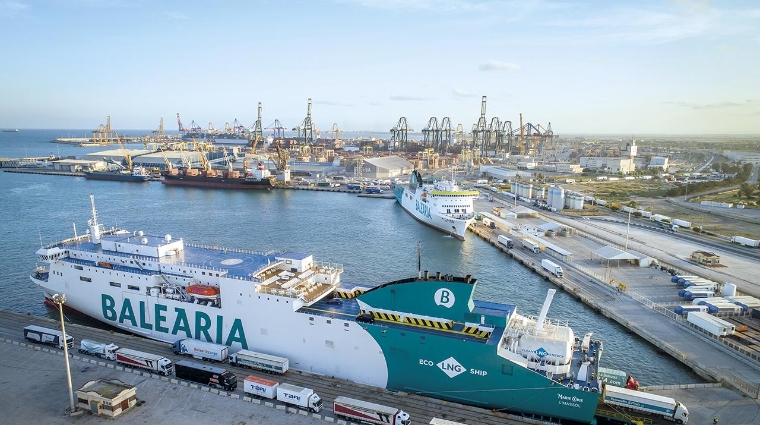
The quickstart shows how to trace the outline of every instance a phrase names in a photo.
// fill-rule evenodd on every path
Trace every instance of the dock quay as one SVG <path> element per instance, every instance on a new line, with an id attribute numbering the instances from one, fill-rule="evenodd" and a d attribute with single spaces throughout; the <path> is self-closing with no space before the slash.
<path id="1" fill-rule="evenodd" d="M 394 393 L 345 381 L 291 371 L 277 380 L 313 388 L 325 401 L 325 409 L 314 414 L 275 403 L 245 397 L 241 388 L 229 393 L 175 379 L 124 368 L 113 362 L 79 354 L 77 350 L 79 340 L 86 338 L 163 355 L 175 362 L 183 357 L 174 355 L 167 344 L 113 331 L 66 323 L 67 333 L 75 338 L 74 349 L 70 351 L 70 366 L 74 390 L 93 379 L 117 379 L 136 388 L 139 405 L 118 418 L 119 422 L 130 424 L 191 422 L 195 424 L 214 424 L 218 423 L 292 425 L 328 423 L 347 425 L 352 423 L 334 417 L 330 402 L 339 394 L 401 408 L 409 413 L 416 423 L 426 423 L 434 416 L 463 422 L 469 425 L 541 425 L 545 422 L 404 393 Z M 59 327 L 55 320 L 0 310 L 0 356 L 3 360 L 5 380 L 16 384 L 0 386 L 0 395 L 6 403 L 3 423 L 10 425 L 37 423 L 60 424 L 101 424 L 104 418 L 81 413 L 75 418 L 65 415 L 64 410 L 69 404 L 63 350 L 25 342 L 21 328 L 30 324 L 53 328 Z M 716 384 L 689 384 L 677 386 L 643 388 L 649 392 L 674 398 L 686 404 L 690 411 L 690 424 L 709 424 L 716 415 L 721 423 L 736 425 L 755 425 L 760 423 L 760 407 L 758 401 Z M 239 382 L 244 376 L 253 375 L 273 379 L 271 375 L 224 365 L 238 376 Z M 47 388 L 44 403 L 29 394 L 38 394 L 40 388 Z"/>
<path id="2" fill-rule="evenodd" d="M 579 260 L 591 258 L 591 251 L 607 242 L 616 246 L 616 241 L 608 241 L 609 236 L 602 233 L 592 234 L 581 230 L 572 238 L 556 237 L 551 240 L 573 253 L 573 259 L 565 259 L 562 265 L 566 276 L 560 280 L 541 268 L 541 259 L 547 255 L 530 253 L 520 247 L 519 239 L 513 249 L 507 249 L 497 242 L 498 235 L 507 233 L 478 224 L 469 228 L 476 235 L 487 241 L 510 256 L 604 316 L 610 318 L 689 367 L 698 375 L 709 382 L 716 382 L 756 401 L 760 395 L 760 358 L 757 352 L 742 352 L 732 348 L 731 343 L 702 332 L 673 312 L 673 305 L 661 305 L 652 300 L 672 296 L 676 288 L 669 280 L 670 274 L 649 267 L 623 266 L 614 269 L 615 279 L 603 276 L 610 270 L 601 265 L 594 269 L 586 261 L 581 265 Z M 561 221 L 555 214 L 545 220 Z M 568 225 L 582 228 L 571 221 Z"/>

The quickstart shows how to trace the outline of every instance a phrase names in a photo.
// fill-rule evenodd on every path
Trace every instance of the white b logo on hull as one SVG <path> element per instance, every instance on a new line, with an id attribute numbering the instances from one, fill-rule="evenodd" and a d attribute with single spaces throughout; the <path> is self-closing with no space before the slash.
<path id="1" fill-rule="evenodd" d="M 451 308 L 455 302 L 455 297 L 452 291 L 445 288 L 441 288 L 436 291 L 434 296 L 435 302 L 438 305 L 443 306 L 447 308 Z"/>

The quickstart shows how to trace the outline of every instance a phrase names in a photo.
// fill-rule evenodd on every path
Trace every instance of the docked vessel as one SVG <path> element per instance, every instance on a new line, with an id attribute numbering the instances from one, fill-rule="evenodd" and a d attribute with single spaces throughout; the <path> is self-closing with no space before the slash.
<path id="1" fill-rule="evenodd" d="M 258 163 L 256 169 L 249 169 L 243 176 L 238 170 L 199 170 L 191 168 L 179 169 L 181 170 L 174 169 L 164 174 L 163 183 L 169 185 L 209 188 L 228 189 L 257 190 L 268 190 L 273 188 L 273 177 L 262 163 Z"/>
<path id="2" fill-rule="evenodd" d="M 19 129 L 4 129 L 3 132 L 19 132 Z"/>
<path id="3" fill-rule="evenodd" d="M 601 389 L 598 367 L 603 345 L 589 333 L 578 339 L 566 322 L 546 318 L 554 291 L 550 290 L 538 316 L 518 315 L 516 306 L 472 299 L 478 281 L 470 276 L 461 277 L 426 273 L 370 288 L 341 284 L 342 265 L 315 262 L 311 254 L 284 252 L 260 252 L 190 244 L 169 235 L 155 236 L 113 228 L 107 229 L 99 223 L 92 195 L 92 214 L 87 233 L 45 246 L 36 252 L 40 263 L 30 277 L 49 300 L 55 293 L 67 295 L 66 306 L 108 324 L 156 340 L 172 342 L 180 338 L 192 338 L 230 346 L 232 351 L 245 349 L 288 358 L 291 369 L 338 378 L 395 391 L 403 391 L 481 407 L 592 424 Z"/>
<path id="4" fill-rule="evenodd" d="M 397 185 L 394 189 L 394 195 L 401 207 L 419 221 L 430 226 L 438 229 L 460 239 L 464 239 L 467 228 L 474 219 L 474 211 L 473 202 L 480 193 L 473 190 L 462 190 L 453 180 L 443 180 L 428 184 L 424 184 L 420 173 L 416 169 L 412 174 L 409 185 Z"/>
<path id="5" fill-rule="evenodd" d="M 130 171 L 126 170 L 112 171 L 86 171 L 84 175 L 86 179 L 115 181 L 138 182 L 145 182 L 150 180 L 153 178 L 150 171 L 143 167 L 136 166 Z"/>

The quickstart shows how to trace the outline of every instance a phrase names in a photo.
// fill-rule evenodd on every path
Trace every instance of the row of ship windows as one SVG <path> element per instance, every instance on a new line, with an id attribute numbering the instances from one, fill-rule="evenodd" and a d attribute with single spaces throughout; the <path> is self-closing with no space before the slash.
<path id="1" fill-rule="evenodd" d="M 214 273 L 210 272 L 209 271 L 208 276 L 214 277 L 220 277 L 220 273 Z M 74 265 L 73 267 L 78 270 L 83 270 L 83 266 L 79 265 Z M 202 270 L 201 274 L 206 277 L 206 272 Z M 145 261 L 144 263 L 143 261 L 142 266 L 146 266 L 146 265 Z M 184 273 L 188 272 L 185 270 L 183 270 L 183 274 Z M 171 269 L 173 272 L 174 268 L 173 267 L 169 269 Z"/>
<path id="2" fill-rule="evenodd" d="M 140 287 L 135 285 L 127 285 L 127 289 L 136 291 L 140 291 Z M 80 276 L 80 281 L 88 282 L 92 282 L 92 278 L 85 276 Z M 112 281 L 108 284 L 113 287 L 119 287 L 119 288 L 123 285 L 119 282 L 116 282 Z"/>

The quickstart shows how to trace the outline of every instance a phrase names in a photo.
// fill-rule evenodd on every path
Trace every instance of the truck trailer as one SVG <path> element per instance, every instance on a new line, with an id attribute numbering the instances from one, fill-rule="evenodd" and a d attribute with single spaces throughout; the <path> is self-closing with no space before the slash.
<path id="1" fill-rule="evenodd" d="M 24 328 L 24 338 L 31 342 L 50 345 L 57 348 L 62 349 L 64 348 L 62 331 L 46 328 L 34 325 L 29 325 Z M 69 349 L 73 349 L 74 340 L 72 336 L 66 334 L 66 345 Z"/>
<path id="2" fill-rule="evenodd" d="M 175 370 L 175 374 L 177 378 L 194 382 L 208 386 L 212 388 L 222 388 L 226 391 L 234 391 L 237 387 L 237 379 L 235 374 L 223 368 L 201 364 L 185 360 L 181 360 L 176 363 Z"/>
<path id="3" fill-rule="evenodd" d="M 322 408 L 322 399 L 311 389 L 283 383 L 277 387 L 277 400 L 287 404 L 306 409 L 317 414 Z"/>
<path id="4" fill-rule="evenodd" d="M 498 242 L 504 246 L 509 249 L 513 248 L 513 242 L 511 239 L 504 235 L 499 235 L 497 239 L 498 239 Z"/>
<path id="5" fill-rule="evenodd" d="M 738 236 L 733 236 L 731 239 L 731 243 L 739 244 L 742 245 L 750 247 L 756 247 L 760 246 L 760 241 L 751 239 L 749 238 Z"/>
<path id="6" fill-rule="evenodd" d="M 687 408 L 679 402 L 671 398 L 658 395 L 609 385 L 605 385 L 603 400 L 605 404 L 626 408 L 637 412 L 655 415 L 680 424 L 686 424 L 688 421 L 689 413 Z"/>
<path id="7" fill-rule="evenodd" d="M 395 408 L 342 396 L 338 396 L 334 401 L 333 410 L 336 416 L 360 421 L 372 424 L 409 425 L 411 422 L 409 415 L 402 410 Z"/>
<path id="8" fill-rule="evenodd" d="M 534 253 L 540 253 L 540 245 L 536 242 L 527 238 L 523 238 L 522 241 L 523 248 L 527 249 Z"/>
<path id="9" fill-rule="evenodd" d="M 702 329 L 711 334 L 718 337 L 732 335 L 735 330 L 735 326 L 731 323 L 714 316 L 713 316 L 706 312 L 699 312 L 693 311 L 688 313 L 687 317 L 687 321 L 699 328 Z"/>
<path id="10" fill-rule="evenodd" d="M 279 382 L 251 375 L 244 379 L 244 393 L 250 397 L 259 398 L 275 399 L 277 395 L 277 389 L 279 386 Z"/>
<path id="11" fill-rule="evenodd" d="M 551 273 L 557 277 L 560 278 L 564 277 L 564 273 L 562 267 L 548 259 L 542 259 L 541 264 L 543 268 Z"/>
<path id="12" fill-rule="evenodd" d="M 121 348 L 115 351 L 116 357 L 116 362 L 129 367 L 141 368 L 167 376 L 173 374 L 173 364 L 168 358 L 158 355 L 125 348 Z"/>
<path id="13" fill-rule="evenodd" d="M 429 423 L 429 425 L 467 425 L 460 422 L 457 422 L 444 419 L 437 418 L 433 417 Z"/>
<path id="14" fill-rule="evenodd" d="M 672 222 L 675 225 L 686 228 L 690 228 L 692 227 L 692 223 L 688 221 L 679 219 L 673 219 Z"/>
<path id="15" fill-rule="evenodd" d="M 261 370 L 269 373 L 284 374 L 289 368 L 289 362 L 288 358 L 281 357 L 252 351 L 243 349 L 231 355 L 229 361 L 231 365 Z"/>
<path id="16" fill-rule="evenodd" d="M 212 361 L 221 362 L 227 360 L 229 356 L 229 346 L 211 343 L 194 339 L 181 339 L 176 341 L 172 345 L 172 349 L 175 354 L 190 356 L 196 359 L 207 361 Z"/>
<path id="17" fill-rule="evenodd" d="M 98 357 L 109 360 L 116 360 L 116 351 L 120 348 L 112 343 L 101 343 L 93 340 L 83 339 L 80 343 L 79 353 Z"/>

